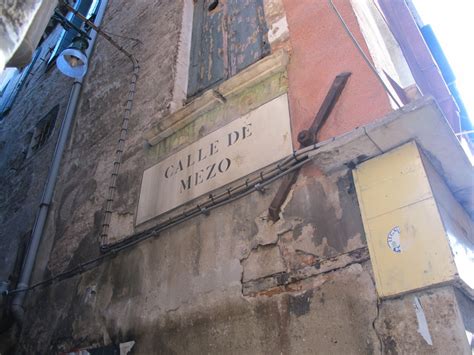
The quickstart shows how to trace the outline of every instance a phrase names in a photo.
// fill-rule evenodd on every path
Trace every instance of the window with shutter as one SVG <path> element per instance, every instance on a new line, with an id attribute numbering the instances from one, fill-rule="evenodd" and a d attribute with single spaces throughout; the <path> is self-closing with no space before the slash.
<path id="1" fill-rule="evenodd" d="M 193 96 L 236 74 L 243 69 L 270 53 L 270 47 L 266 38 L 267 29 L 265 23 L 262 0 L 195 0 L 194 7 L 193 30 L 188 89 L 188 97 Z"/>

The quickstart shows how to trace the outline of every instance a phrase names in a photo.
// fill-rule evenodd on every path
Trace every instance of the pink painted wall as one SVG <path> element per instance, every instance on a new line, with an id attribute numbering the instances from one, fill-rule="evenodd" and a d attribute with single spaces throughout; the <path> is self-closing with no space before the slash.
<path id="1" fill-rule="evenodd" d="M 318 137 L 320 141 L 345 133 L 357 127 L 371 122 L 382 117 L 392 110 L 390 106 L 388 97 L 378 80 L 365 62 L 356 48 L 337 17 L 326 0 L 284 0 L 284 4 L 288 23 L 292 50 L 288 72 L 290 109 L 295 149 L 298 145 L 296 138 L 298 132 L 309 127 L 325 97 L 335 76 L 341 72 L 348 71 L 352 73 L 340 98 Z M 358 41 L 363 47 L 366 54 L 369 53 L 360 30 L 349 0 L 335 0 L 335 4 L 341 14 Z"/>

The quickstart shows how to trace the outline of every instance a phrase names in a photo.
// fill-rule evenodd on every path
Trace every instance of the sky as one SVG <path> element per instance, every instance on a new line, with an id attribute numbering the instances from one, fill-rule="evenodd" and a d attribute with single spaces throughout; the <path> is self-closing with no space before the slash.
<path id="1" fill-rule="evenodd" d="M 412 0 L 416 7 L 423 22 L 431 25 L 450 65 L 455 74 L 457 87 L 459 91 L 471 121 L 474 122 L 474 41 L 473 37 L 474 33 L 474 0 Z"/>

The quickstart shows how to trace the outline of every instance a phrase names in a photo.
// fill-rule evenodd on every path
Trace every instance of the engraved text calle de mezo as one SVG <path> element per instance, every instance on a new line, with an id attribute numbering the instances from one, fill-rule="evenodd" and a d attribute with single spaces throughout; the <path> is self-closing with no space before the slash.
<path id="1" fill-rule="evenodd" d="M 218 161 L 210 162 L 208 158 L 224 150 L 224 155 L 227 148 L 235 144 L 242 144 L 248 138 L 252 136 L 251 123 L 248 123 L 240 129 L 229 132 L 224 140 L 216 140 L 207 145 L 203 148 L 200 148 L 196 151 L 189 154 L 185 157 L 179 159 L 168 166 L 165 170 L 163 176 L 166 179 L 179 179 L 179 194 L 214 178 L 219 174 L 225 173 L 231 168 L 232 162 L 230 157 L 225 156 Z M 187 173 L 194 165 L 203 167 L 189 175 Z M 183 177 L 182 175 L 187 175 Z"/>
<path id="2" fill-rule="evenodd" d="M 144 171 L 142 181 L 136 220 L 136 224 L 142 223 L 213 191 L 261 169 L 291 154 L 293 150 L 291 139 L 291 135 L 287 95 L 283 94 L 248 113 L 235 119 L 158 162 Z"/>

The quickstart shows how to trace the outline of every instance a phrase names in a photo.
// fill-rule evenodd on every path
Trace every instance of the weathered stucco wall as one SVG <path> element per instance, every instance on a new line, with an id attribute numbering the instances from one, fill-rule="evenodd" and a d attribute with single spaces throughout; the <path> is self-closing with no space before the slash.
<path id="1" fill-rule="evenodd" d="M 80 249 L 87 248 L 84 257 L 98 254 L 99 236 L 105 202 L 124 110 L 132 68 L 130 61 L 105 40 L 99 37 L 81 97 L 68 149 L 65 153 L 55 195 L 55 208 L 50 212 L 49 225 L 42 247 L 43 261 L 49 260 L 48 268 L 54 273 L 64 269 L 69 265 L 72 255 L 79 257 Z M 177 52 L 177 40 L 180 28 L 181 8 L 180 2 L 149 4 L 110 1 L 103 27 L 112 33 L 126 33 L 128 37 L 138 38 L 143 44 L 132 41 L 123 40 L 129 49 L 135 53 L 140 63 L 140 77 L 128 130 L 129 132 L 117 185 L 116 199 L 113 206 L 118 220 L 134 214 L 138 197 L 140 180 L 143 169 L 144 143 L 142 135 L 153 119 L 157 119 L 168 112 L 172 94 L 174 69 Z"/>
<path id="2" fill-rule="evenodd" d="M 214 353 L 313 353 L 315 349 L 340 353 L 398 353 L 415 349 L 444 353 L 455 348 L 457 353 L 467 353 L 463 324 L 451 288 L 417 294 L 423 307 L 433 341 L 431 347 L 417 330 L 419 326 L 411 294 L 396 300 L 378 301 L 354 190 L 348 171 L 344 169 L 328 176 L 319 173 L 317 167 L 313 165 L 306 168 L 314 177 L 301 176 L 283 212 L 283 219 L 274 224 L 266 218 L 266 210 L 278 184 L 274 184 L 264 195 L 256 193 L 216 210 L 208 216 L 198 217 L 118 255 L 113 259 L 78 277 L 55 283 L 48 287 L 34 291 L 29 298 L 27 319 L 23 331 L 21 353 L 37 351 L 48 353 L 135 340 L 134 352 L 138 354 L 207 352 Z"/>
<path id="3" fill-rule="evenodd" d="M 59 75 L 58 70 L 54 67 L 48 70 L 45 59 L 49 57 L 48 49 L 56 43 L 60 30 L 55 32 L 45 41 L 38 59 L 35 63 L 17 96 L 11 109 L 0 122 L 0 223 L 2 227 L 0 233 L 0 259 L 2 263 L 0 270 L 0 280 L 6 280 L 12 277 L 12 283 L 16 282 L 19 264 L 15 267 L 16 253 L 23 253 L 31 231 L 52 157 L 55 145 L 68 100 L 72 79 Z M 44 145 L 35 152 L 28 154 L 35 126 L 55 105 L 59 105 L 59 111 L 51 135 Z"/>
<path id="4" fill-rule="evenodd" d="M 341 134 L 368 123 L 383 116 L 391 111 L 388 97 L 379 81 L 367 65 L 341 24 L 327 1 L 314 1 L 308 0 L 300 1 L 284 0 L 292 48 L 291 61 L 288 70 L 291 114 L 293 121 L 293 132 L 295 140 L 298 132 L 308 127 L 314 118 L 334 78 L 342 72 L 352 72 L 341 98 L 319 135 L 321 141 Z M 335 5 L 364 51 L 370 59 L 370 55 L 351 5 L 349 1 L 334 1 Z"/>
<path id="5" fill-rule="evenodd" d="M 394 328 L 409 318 L 409 330 L 416 328 L 414 307 L 409 301 L 395 300 L 380 303 L 377 297 L 358 204 L 350 169 L 344 166 L 327 174 L 315 163 L 309 163 L 301 172 L 283 207 L 280 220 L 274 223 L 267 216 L 268 207 L 280 183 L 276 181 L 262 194 L 257 192 L 167 230 L 109 258 L 90 271 L 30 291 L 25 306 L 27 311 L 17 351 L 21 353 L 52 353 L 135 340 L 134 353 L 286 353 L 393 353 L 427 348 L 421 334 L 413 331 L 409 342 L 405 343 L 404 328 Z M 33 283 L 63 272 L 99 255 L 99 236 L 108 185 L 132 68 L 128 60 L 100 37 L 84 85 L 69 143 L 64 156 L 52 206 L 37 261 Z M 310 123 L 332 80 L 342 70 L 354 73 L 320 138 L 338 134 L 381 116 L 389 110 L 388 99 L 359 56 L 328 7 L 322 2 L 295 2 L 265 1 L 273 51 L 291 48 L 288 74 L 279 72 L 255 93 L 267 98 L 289 85 L 290 105 L 293 135 Z M 120 38 L 120 42 L 136 54 L 141 68 L 122 165 L 119 174 L 111 228 L 118 240 L 135 232 L 134 220 L 143 170 L 163 155 L 177 150 L 190 141 L 168 138 L 173 144 L 150 147 L 145 144 L 145 134 L 171 114 L 178 102 L 173 100 L 183 4 L 177 1 L 160 2 L 111 0 L 102 27 L 108 31 L 140 39 L 142 44 Z M 458 314 L 446 315 L 444 324 L 432 310 L 425 313 L 430 327 L 437 326 L 436 343 L 429 349 L 442 354 L 445 349 L 468 349 L 459 345 L 462 332 Z M 221 124 L 218 110 L 203 118 L 201 126 L 185 126 L 177 135 L 201 136 Z M 234 107 L 230 98 L 227 107 L 232 114 L 245 112 L 259 96 L 249 90 Z M 452 289 L 440 290 L 438 298 L 419 296 L 427 308 L 452 300 Z M 21 220 L 25 228 L 31 228 L 33 220 L 23 219 L 26 212 L 6 209 L 10 214 L 2 218 L 13 226 Z M 34 98 L 49 107 L 54 92 L 45 86 Z M 356 30 L 356 20 L 347 2 L 337 2 Z M 32 210 L 40 196 L 31 193 L 32 203 L 23 207 Z M 453 336 L 448 331 L 454 323 L 457 327 Z M 38 179 L 34 185 L 41 190 L 42 182 Z"/>
<path id="6" fill-rule="evenodd" d="M 207 217 L 199 217 L 119 255 L 110 262 L 73 280 L 65 281 L 35 293 L 30 299 L 30 310 L 24 331 L 24 352 L 38 349 L 47 352 L 116 341 L 136 340 L 136 353 L 211 352 L 239 352 L 264 353 L 280 349 L 286 352 L 308 352 L 316 346 L 336 351 L 366 353 L 380 347 L 372 323 L 377 314 L 377 300 L 370 272 L 354 190 L 350 188 L 350 178 L 345 170 L 332 177 L 301 178 L 284 212 L 284 219 L 275 225 L 265 218 L 265 212 L 272 197 L 274 188 L 264 195 L 254 194 L 216 211 Z M 333 223 L 316 233 L 321 221 L 332 219 Z M 54 313 L 47 307 L 34 307 L 37 300 L 54 306 Z M 309 190 L 315 200 L 306 199 Z M 45 321 L 49 325 L 46 330 L 42 325 Z M 340 271 L 328 272 L 336 267 Z"/>
<path id="7" fill-rule="evenodd" d="M 379 308 L 379 317 L 375 323 L 375 327 L 379 330 L 380 338 L 383 344 L 384 353 L 389 354 L 417 353 L 454 354 L 470 354 L 471 350 L 466 340 L 465 325 L 462 320 L 461 312 L 452 287 L 443 287 L 407 295 L 393 300 L 384 301 Z M 426 324 L 420 317 L 420 311 L 416 311 L 415 302 L 421 305 L 422 313 L 426 320 Z"/>
<path id="8" fill-rule="evenodd" d="M 24 352 L 34 349 L 40 344 L 44 350 L 52 351 L 117 341 L 136 340 L 136 353 L 211 352 L 236 352 L 264 353 L 281 348 L 287 352 L 299 350 L 306 352 L 321 342 L 320 337 L 324 333 L 324 346 L 339 351 L 347 351 L 353 347 L 362 353 L 379 346 L 372 326 L 377 310 L 376 293 L 364 255 L 363 240 L 353 190 L 349 194 L 347 174 L 329 179 L 313 179 L 304 183 L 286 208 L 288 215 L 277 228 L 265 218 L 265 212 L 272 197 L 273 188 L 265 195 L 254 194 L 216 211 L 207 217 L 199 217 L 119 255 L 111 261 L 78 278 L 56 284 L 35 294 L 30 300 L 30 310 L 24 331 Z M 342 227 L 335 226 L 315 236 L 309 234 L 320 214 L 338 221 L 332 210 L 340 208 L 338 198 L 348 209 L 343 213 L 356 215 L 341 216 Z M 323 210 L 319 210 L 303 197 L 306 189 L 312 189 L 320 202 L 331 196 Z M 342 251 L 356 250 L 364 256 L 358 258 L 347 253 L 347 260 L 330 259 Z M 46 307 L 33 307 L 37 300 L 55 305 L 52 314 Z M 325 236 L 341 235 L 338 242 L 326 241 Z M 267 280 L 281 275 L 279 285 L 269 284 Z M 298 271 L 315 277 L 304 276 L 298 281 Z M 356 226 L 346 226 L 355 216 Z M 341 268 L 339 272 L 327 273 L 336 267 Z M 287 252 L 290 248 L 299 251 L 295 254 Z M 49 324 L 47 330 L 40 325 L 44 322 Z M 354 259 L 363 262 L 349 265 Z"/>

